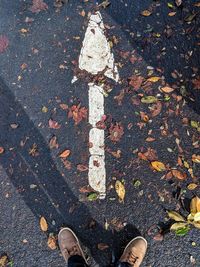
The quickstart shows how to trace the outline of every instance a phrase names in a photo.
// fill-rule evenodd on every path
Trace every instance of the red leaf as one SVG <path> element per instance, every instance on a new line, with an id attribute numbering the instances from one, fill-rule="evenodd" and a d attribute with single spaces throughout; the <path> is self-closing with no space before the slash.
<path id="1" fill-rule="evenodd" d="M 3 53 L 5 51 L 9 44 L 9 41 L 7 37 L 3 35 L 0 35 L 0 53 Z"/>
<path id="2" fill-rule="evenodd" d="M 49 119 L 49 128 L 55 129 L 59 129 L 61 126 L 59 123 L 51 119 Z"/>
<path id="3" fill-rule="evenodd" d="M 129 85 L 130 85 L 132 86 L 134 90 L 138 90 L 140 89 L 144 79 L 142 76 L 140 76 L 134 75 L 130 77 Z"/>
<path id="4" fill-rule="evenodd" d="M 194 89 L 200 89 L 200 76 L 198 77 L 197 78 L 192 80 L 192 82 L 194 85 Z"/>
<path id="5" fill-rule="evenodd" d="M 110 133 L 109 137 L 111 141 L 116 142 L 120 141 L 120 140 L 124 133 L 124 128 L 120 123 L 116 123 L 116 125 L 112 124 L 111 123 L 111 127 L 109 129 L 109 133 Z"/>
<path id="6" fill-rule="evenodd" d="M 75 122 L 75 125 L 79 124 L 83 119 L 87 119 L 87 109 L 85 107 L 81 107 L 80 103 L 79 105 L 75 106 L 77 105 L 73 105 L 69 110 L 68 114 L 68 118 L 73 118 Z"/>
<path id="7" fill-rule="evenodd" d="M 77 170 L 81 171 L 82 172 L 89 170 L 88 169 L 88 167 L 84 165 L 80 164 L 77 165 Z"/>
<path id="8" fill-rule="evenodd" d="M 160 114 L 160 113 L 162 109 L 162 103 L 159 101 L 151 107 L 151 113 L 152 117 L 154 117 Z"/>
<path id="9" fill-rule="evenodd" d="M 33 0 L 32 2 L 32 6 L 30 7 L 30 11 L 34 13 L 39 13 L 41 11 L 48 9 L 48 5 L 42 0 Z"/>

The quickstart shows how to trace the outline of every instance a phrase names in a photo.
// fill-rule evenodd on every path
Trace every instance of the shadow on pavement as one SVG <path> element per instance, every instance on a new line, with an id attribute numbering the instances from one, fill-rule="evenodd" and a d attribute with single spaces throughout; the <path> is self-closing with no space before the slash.
<path id="1" fill-rule="evenodd" d="M 83 244 L 90 250 L 95 262 L 101 266 L 105 266 L 111 258 L 111 251 L 108 259 L 103 256 L 103 252 L 97 250 L 98 241 L 101 240 L 110 245 L 110 251 L 112 248 L 119 250 L 119 246 L 124 246 L 128 241 L 139 233 L 135 228 L 129 225 L 122 231 L 117 233 L 110 231 L 106 231 L 101 225 L 96 222 L 94 228 L 89 228 L 86 224 L 92 219 L 87 207 L 85 204 L 79 202 L 76 196 L 72 192 L 64 179 L 61 175 L 51 157 L 50 151 L 43 137 L 25 112 L 20 104 L 16 101 L 14 96 L 1 78 L 0 81 L 0 126 L 1 130 L 0 137 L 0 142 L 5 146 L 5 152 L 1 158 L 0 162 L 7 174 L 10 180 L 16 188 L 16 192 L 22 196 L 26 204 L 38 219 L 38 228 L 39 226 L 39 219 L 42 215 L 46 218 L 49 224 L 49 232 L 57 233 L 61 226 L 69 226 L 75 231 Z M 36 143 L 40 149 L 38 156 L 34 157 L 29 154 L 29 149 L 32 143 Z M 10 124 L 15 121 L 17 116 L 17 121 L 20 125 L 19 129 L 11 129 Z M 37 188 L 33 189 L 30 188 L 31 183 L 37 185 Z M 75 207 L 74 211 L 69 212 L 71 206 Z M 55 220 L 55 226 L 51 225 L 53 220 Z M 28 138 L 27 144 L 23 142 Z"/>

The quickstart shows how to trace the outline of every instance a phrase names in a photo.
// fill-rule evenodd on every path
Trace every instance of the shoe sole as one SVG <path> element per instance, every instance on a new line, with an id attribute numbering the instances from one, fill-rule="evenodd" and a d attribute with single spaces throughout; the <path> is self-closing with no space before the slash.
<path id="1" fill-rule="evenodd" d="M 126 246 L 124 250 L 125 251 L 128 247 L 130 244 L 136 240 L 141 239 L 145 242 L 146 246 L 146 250 L 148 246 L 147 240 L 141 236 L 139 236 L 134 238 L 126 245 Z"/>
<path id="2" fill-rule="evenodd" d="M 81 252 L 82 256 L 84 259 L 87 265 L 88 263 L 86 259 L 83 251 L 80 245 L 79 239 L 78 238 L 74 232 L 72 231 L 73 230 L 67 227 L 64 227 L 66 228 L 62 228 L 59 232 L 58 237 L 58 243 L 59 241 L 59 236 L 61 235 L 62 231 L 68 230 L 67 231 L 71 232 L 72 236 L 73 235 L 77 242 L 77 244 Z"/>

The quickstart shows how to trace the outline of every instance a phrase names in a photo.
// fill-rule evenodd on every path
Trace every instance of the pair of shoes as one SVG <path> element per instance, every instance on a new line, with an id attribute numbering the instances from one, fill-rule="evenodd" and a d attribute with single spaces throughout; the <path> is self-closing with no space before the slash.
<path id="1" fill-rule="evenodd" d="M 76 255 L 83 257 L 86 263 L 87 263 L 85 256 L 82 250 L 78 239 L 74 232 L 69 228 L 64 228 L 59 232 L 58 237 L 58 241 L 61 252 L 66 262 L 68 262 L 69 257 Z M 124 251 L 119 261 L 128 263 L 131 267 L 139 267 L 141 264 L 145 256 L 147 249 L 147 241 L 142 237 L 136 237 L 130 241 L 124 250 Z"/>

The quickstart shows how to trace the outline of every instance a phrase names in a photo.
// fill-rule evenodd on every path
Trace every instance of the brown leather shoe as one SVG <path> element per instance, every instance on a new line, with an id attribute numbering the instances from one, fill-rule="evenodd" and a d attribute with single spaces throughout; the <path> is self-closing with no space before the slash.
<path id="1" fill-rule="evenodd" d="M 141 264 L 143 260 L 147 250 L 147 242 L 144 238 L 139 236 L 130 241 L 124 250 L 124 251 L 120 259 L 120 262 L 126 262 L 130 264 L 130 266 L 135 267 L 139 267 Z"/>
<path id="2" fill-rule="evenodd" d="M 79 241 L 77 237 L 73 231 L 69 228 L 64 228 L 62 229 L 61 229 L 58 235 L 58 241 L 61 252 L 66 262 L 68 262 L 69 257 L 76 255 L 82 256 L 86 263 L 87 263 L 83 252 L 79 243 Z"/>

